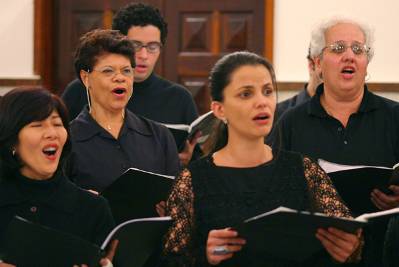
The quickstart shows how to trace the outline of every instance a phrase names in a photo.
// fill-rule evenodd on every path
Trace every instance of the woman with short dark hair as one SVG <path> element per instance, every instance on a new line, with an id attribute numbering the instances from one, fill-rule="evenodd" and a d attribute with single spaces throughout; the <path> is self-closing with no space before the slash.
<path id="1" fill-rule="evenodd" d="M 109 30 L 94 30 L 82 36 L 75 55 L 75 69 L 78 76 L 86 87 L 89 104 L 71 124 L 71 128 L 73 147 L 73 157 L 71 161 L 71 176 L 77 184 L 87 189 L 91 189 L 101 192 L 129 168 L 133 167 L 152 172 L 169 175 L 176 175 L 179 169 L 179 160 L 175 143 L 173 137 L 167 128 L 147 119 L 136 115 L 125 108 L 133 92 L 134 69 L 135 67 L 133 43 L 117 31 Z"/>
<path id="2" fill-rule="evenodd" d="M 6 228 L 14 216 L 19 216 L 36 223 L 64 232 L 72 234 L 101 246 L 108 233 L 112 230 L 114 223 L 108 204 L 104 198 L 81 189 L 72 183 L 64 176 L 63 169 L 64 162 L 70 152 L 71 144 L 69 140 L 68 120 L 66 109 L 60 99 L 45 89 L 37 88 L 26 88 L 9 91 L 2 99 L 0 105 L 0 244 L 1 253 Z M 103 260 L 102 265 L 107 264 L 108 260 Z M 0 266 L 8 266 L 0 262 Z"/>

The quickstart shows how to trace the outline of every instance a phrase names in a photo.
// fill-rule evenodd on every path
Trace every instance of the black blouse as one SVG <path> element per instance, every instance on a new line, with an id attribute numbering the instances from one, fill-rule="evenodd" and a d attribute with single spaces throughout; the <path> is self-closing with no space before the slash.
<path id="1" fill-rule="evenodd" d="M 167 212 L 176 220 L 166 237 L 165 246 L 165 252 L 167 260 L 170 265 L 191 266 L 207 266 L 205 247 L 208 234 L 210 230 L 224 228 L 237 224 L 250 217 L 275 208 L 281 206 L 302 210 L 307 210 L 323 212 L 330 216 L 349 217 L 351 213 L 341 201 L 329 178 L 319 166 L 308 158 L 304 158 L 299 154 L 281 151 L 272 161 L 250 168 L 237 168 L 216 166 L 211 157 L 204 158 L 191 164 L 188 168 L 182 171 L 175 184 L 167 203 Z M 292 262 L 288 259 L 280 259 L 274 258 L 270 255 L 254 255 L 249 251 L 242 250 L 230 260 L 222 262 L 220 266 L 312 266 L 308 263 L 302 265 Z M 330 257 L 323 253 L 324 260 L 329 261 Z"/>
<path id="2" fill-rule="evenodd" d="M 2 179 L 0 183 L 0 250 L 6 229 L 13 217 L 17 215 L 33 222 L 64 232 L 73 234 L 98 245 L 101 245 L 105 238 L 115 225 L 107 202 L 103 197 L 95 195 L 79 188 L 64 177 L 58 174 L 54 177 L 47 180 L 32 180 L 19 174 L 9 179 Z"/>

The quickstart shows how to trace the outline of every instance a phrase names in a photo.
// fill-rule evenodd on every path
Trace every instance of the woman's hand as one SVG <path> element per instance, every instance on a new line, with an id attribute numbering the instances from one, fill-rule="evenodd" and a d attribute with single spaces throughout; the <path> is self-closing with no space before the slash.
<path id="1" fill-rule="evenodd" d="M 356 234 L 351 234 L 335 228 L 331 227 L 327 229 L 318 229 L 316 234 L 316 238 L 320 240 L 322 244 L 329 254 L 338 262 L 343 263 L 347 261 L 352 254 L 359 248 L 360 242 L 361 233 L 361 229 L 358 230 Z"/>
<path id="2" fill-rule="evenodd" d="M 109 247 L 106 255 L 105 258 L 101 259 L 100 261 L 100 265 L 104 267 L 113 267 L 112 262 L 113 259 L 115 255 L 119 241 L 120 240 L 113 240 L 109 245 Z"/>
<path id="3" fill-rule="evenodd" d="M 208 262 L 212 265 L 216 265 L 223 261 L 228 259 L 232 257 L 234 253 L 239 251 L 243 248 L 241 247 L 247 242 L 243 239 L 238 237 L 238 233 L 230 228 L 227 228 L 219 230 L 213 230 L 209 232 L 207 242 L 206 250 L 206 254 Z"/>
<path id="4" fill-rule="evenodd" d="M 187 166 L 190 161 L 191 160 L 194 149 L 197 143 L 198 138 L 201 136 L 201 132 L 197 132 L 194 136 L 191 141 L 186 140 L 185 142 L 185 146 L 183 150 L 183 151 L 178 154 L 182 166 Z"/>
<path id="5" fill-rule="evenodd" d="M 390 195 L 385 194 L 379 190 L 378 189 L 374 189 L 371 194 L 371 200 L 377 208 L 381 209 L 382 210 L 386 210 L 398 207 L 399 205 L 399 186 L 394 185 L 390 185 L 389 188 L 393 193 L 394 194 Z"/>
<path id="6" fill-rule="evenodd" d="M 166 216 L 166 202 L 164 201 L 160 201 L 162 202 L 157 203 L 155 207 L 158 215 L 161 217 L 162 217 Z"/>

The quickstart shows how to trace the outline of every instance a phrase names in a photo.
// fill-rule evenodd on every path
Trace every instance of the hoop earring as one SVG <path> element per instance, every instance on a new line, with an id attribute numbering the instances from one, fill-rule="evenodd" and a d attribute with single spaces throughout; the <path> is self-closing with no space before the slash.
<path id="1" fill-rule="evenodd" d="M 16 153 L 16 149 L 14 147 L 11 152 L 13 157 L 14 157 Z"/>
<path id="2" fill-rule="evenodd" d="M 89 113 L 91 113 L 91 102 L 89 92 L 90 87 L 89 85 L 86 89 L 87 102 L 88 102 Z"/>

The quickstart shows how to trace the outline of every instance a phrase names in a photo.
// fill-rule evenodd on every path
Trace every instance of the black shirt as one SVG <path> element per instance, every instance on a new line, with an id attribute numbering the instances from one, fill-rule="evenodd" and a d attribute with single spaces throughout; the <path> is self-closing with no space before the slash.
<path id="1" fill-rule="evenodd" d="M 100 192 L 114 181 L 129 168 L 133 167 L 152 172 L 169 175 L 176 175 L 180 169 L 179 160 L 175 143 L 171 133 L 163 126 L 141 117 L 135 115 L 131 112 L 126 110 L 124 123 L 121 129 L 118 139 L 116 139 L 96 122 L 89 113 L 86 107 L 77 118 L 71 122 L 71 128 L 72 154 L 69 166 L 69 176 L 73 180 L 80 186 L 87 189 L 92 189 Z"/>
<path id="2" fill-rule="evenodd" d="M 133 95 L 127 104 L 127 108 L 134 113 L 152 120 L 163 123 L 184 124 L 189 124 L 198 117 L 196 107 L 191 94 L 188 90 L 181 86 L 164 79 L 153 73 L 144 81 L 139 83 L 134 83 L 133 88 Z M 78 79 L 74 79 L 66 88 L 62 96 L 62 98 L 68 108 L 70 119 L 73 120 L 82 110 L 87 103 L 87 99 L 86 90 L 83 84 Z"/>
<path id="3" fill-rule="evenodd" d="M 75 235 L 92 242 L 100 246 L 114 226 L 114 222 L 107 202 L 103 197 L 95 195 L 79 188 L 62 176 L 58 175 L 47 180 L 37 180 L 29 179 L 19 174 L 14 177 L 9 177 L 0 181 L 0 248 L 4 237 L 6 227 L 15 215 L 22 217 L 28 220 L 57 230 Z"/>
<path id="4" fill-rule="evenodd" d="M 307 91 L 307 83 L 304 88 L 297 94 L 292 97 L 281 102 L 277 104 L 275 118 L 276 123 L 277 121 L 284 113 L 290 109 L 295 107 L 307 101 L 311 98 Z"/>
<path id="5" fill-rule="evenodd" d="M 321 158 L 335 163 L 354 165 L 373 165 L 391 167 L 399 161 L 399 103 L 376 95 L 368 91 L 367 87 L 364 88 L 364 95 L 358 111 L 350 116 L 347 126 L 346 128 L 336 119 L 328 115 L 320 103 L 320 97 L 323 92 L 324 88 L 322 83 L 317 89 L 316 95 L 309 101 L 294 108 L 285 113 L 276 126 L 276 130 L 273 134 L 274 138 L 274 145 L 280 145 L 276 137 L 279 128 L 282 136 L 281 148 L 299 152 L 316 159 Z"/>

